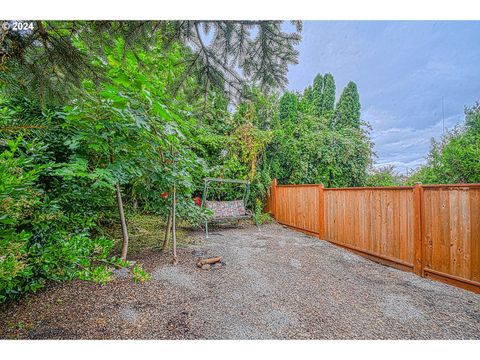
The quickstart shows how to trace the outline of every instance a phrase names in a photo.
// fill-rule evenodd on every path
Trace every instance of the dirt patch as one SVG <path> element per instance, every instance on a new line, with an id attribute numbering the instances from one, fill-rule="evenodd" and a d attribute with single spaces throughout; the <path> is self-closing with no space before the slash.
<path id="1" fill-rule="evenodd" d="M 153 279 L 159 281 L 166 281 L 173 286 L 177 286 L 192 290 L 195 290 L 197 286 L 194 281 L 193 277 L 183 272 L 181 267 L 167 265 L 165 266 L 156 268 L 152 274 Z"/>

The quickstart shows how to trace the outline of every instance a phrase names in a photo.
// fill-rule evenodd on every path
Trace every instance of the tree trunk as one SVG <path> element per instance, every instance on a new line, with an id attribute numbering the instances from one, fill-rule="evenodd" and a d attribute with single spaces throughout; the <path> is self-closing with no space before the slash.
<path id="1" fill-rule="evenodd" d="M 168 243 L 169 235 L 171 230 L 172 220 L 172 216 L 171 218 L 172 212 L 172 208 L 170 208 L 170 209 L 167 220 L 165 235 L 163 243 L 161 249 L 162 252 L 166 247 Z"/>
<path id="2" fill-rule="evenodd" d="M 173 247 L 173 262 L 175 266 L 178 262 L 177 260 L 176 247 L 176 189 L 174 185 L 173 192 L 173 197 L 172 216 L 172 227 Z"/>
<path id="3" fill-rule="evenodd" d="M 127 256 L 128 248 L 129 237 L 128 236 L 128 231 L 125 218 L 123 205 L 121 193 L 120 188 L 120 186 L 117 182 L 116 187 L 116 196 L 117 202 L 120 218 L 121 228 L 123 240 L 121 256 L 121 259 L 125 261 Z"/>

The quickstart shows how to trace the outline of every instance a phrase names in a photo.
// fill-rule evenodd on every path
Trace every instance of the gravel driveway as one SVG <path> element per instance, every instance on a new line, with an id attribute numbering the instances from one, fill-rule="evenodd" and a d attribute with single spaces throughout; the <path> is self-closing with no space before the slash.
<path id="1" fill-rule="evenodd" d="M 119 271 L 114 281 L 104 286 L 80 281 L 52 285 L 42 291 L 19 302 L 0 308 L 0 338 L 34 338 L 113 339 L 139 338 L 144 339 L 410 339 L 480 339 L 480 296 L 463 290 L 374 263 L 331 244 L 275 224 L 261 226 L 260 232 L 253 226 L 245 225 L 241 228 L 213 229 L 210 239 L 180 250 L 180 265 L 175 267 L 169 264 L 170 255 L 152 251 L 144 253 L 139 259 L 152 274 L 152 280 L 144 284 L 134 284 L 128 271 Z M 207 271 L 196 268 L 195 261 L 199 256 L 203 257 L 221 255 L 227 264 L 222 268 Z"/>

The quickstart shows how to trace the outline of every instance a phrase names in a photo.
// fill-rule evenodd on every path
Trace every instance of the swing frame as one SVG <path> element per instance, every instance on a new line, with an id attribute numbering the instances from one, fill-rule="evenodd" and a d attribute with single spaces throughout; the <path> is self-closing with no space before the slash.
<path id="1" fill-rule="evenodd" d="M 209 239 L 208 238 L 208 223 L 220 223 L 232 221 L 236 221 L 244 219 L 248 219 L 253 218 L 253 213 L 247 209 L 246 205 L 246 201 L 248 197 L 250 190 L 250 182 L 246 180 L 234 179 L 210 178 L 204 178 L 204 189 L 201 203 L 201 207 L 206 208 L 207 197 L 208 195 L 208 190 L 211 183 L 223 183 L 244 184 L 245 188 L 242 199 L 236 201 L 241 201 L 245 210 L 245 215 L 228 216 L 218 217 L 205 221 L 205 238 Z"/>

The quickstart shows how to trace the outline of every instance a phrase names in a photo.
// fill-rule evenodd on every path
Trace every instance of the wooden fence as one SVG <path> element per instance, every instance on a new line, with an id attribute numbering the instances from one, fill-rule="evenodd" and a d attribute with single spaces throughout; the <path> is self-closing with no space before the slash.
<path id="1" fill-rule="evenodd" d="M 418 185 L 410 187 L 325 188 L 321 185 L 280 185 L 274 180 L 270 189 L 265 209 L 280 223 L 331 242 L 378 262 L 480 293 L 480 184 L 450 185 Z"/>

